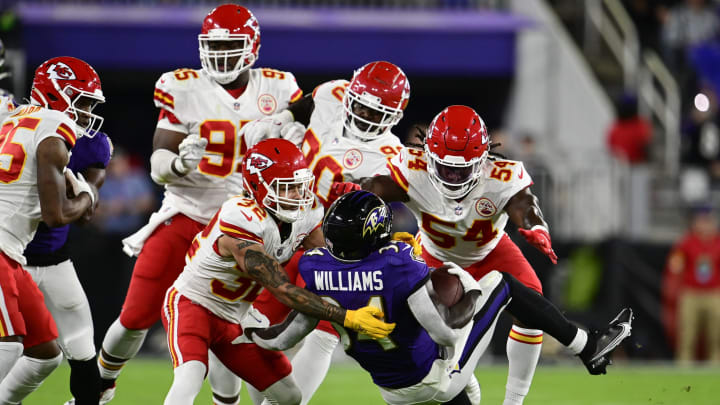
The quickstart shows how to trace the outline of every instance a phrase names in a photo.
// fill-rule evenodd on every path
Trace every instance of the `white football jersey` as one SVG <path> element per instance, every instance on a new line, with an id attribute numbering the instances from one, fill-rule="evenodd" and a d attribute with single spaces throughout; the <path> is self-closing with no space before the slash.
<path id="1" fill-rule="evenodd" d="M 343 136 L 344 130 L 343 124 L 344 114 L 342 101 L 345 90 L 349 83 L 345 80 L 338 80 L 325 83 L 317 87 L 313 93 L 315 105 L 302 147 L 303 152 L 311 170 L 315 176 L 314 191 L 320 201 L 326 207 L 330 206 L 328 200 L 332 182 L 355 182 L 364 177 L 371 177 L 384 171 L 389 158 L 397 156 L 403 147 L 399 139 L 394 134 L 388 134 L 377 139 L 369 141 L 363 141 L 351 136 Z"/>
<path id="2" fill-rule="evenodd" d="M 23 252 L 27 244 L 31 241 L 41 220 L 41 210 L 37 182 L 37 148 L 42 141 L 50 137 L 60 138 L 67 144 L 68 150 L 74 146 L 76 139 L 76 124 L 68 116 L 61 112 L 30 105 L 18 107 L 13 113 L 2 121 L 0 133 L 0 250 L 19 263 L 26 264 Z"/>
<path id="3" fill-rule="evenodd" d="M 199 222 L 207 223 L 227 197 L 224 180 L 235 168 L 235 162 L 239 162 L 247 149 L 259 141 L 240 135 L 240 130 L 247 122 L 274 114 L 287 108 L 288 104 L 299 99 L 303 95 L 291 73 L 259 68 L 250 70 L 250 78 L 244 93 L 236 99 L 202 70 L 181 69 L 163 74 L 157 82 L 154 94 L 155 105 L 163 110 L 163 118 L 158 121 L 157 127 L 187 134 L 197 134 L 208 140 L 205 155 L 196 168 L 184 177 L 167 185 L 163 204 L 169 204 L 179 209 L 182 213 Z"/>
<path id="4" fill-rule="evenodd" d="M 407 192 L 410 199 L 406 204 L 418 221 L 420 239 L 424 249 L 438 260 L 451 261 L 461 266 L 466 267 L 485 258 L 495 247 L 505 233 L 504 229 L 509 217 L 504 208 L 507 203 L 515 194 L 531 185 L 532 181 L 522 162 L 502 159 L 487 160 L 482 168 L 483 172 L 481 180 L 460 202 L 445 197 L 432 185 L 427 168 L 427 158 L 422 150 L 411 148 L 405 148 L 398 157 L 392 159 L 388 167 L 392 179 Z"/>
<path id="5" fill-rule="evenodd" d="M 174 284 L 175 288 L 186 297 L 208 309 L 218 316 L 230 322 L 239 323 L 263 287 L 239 270 L 234 259 L 220 256 L 217 252 L 215 243 L 222 234 L 238 239 L 262 244 L 266 252 L 280 263 L 288 261 L 307 236 L 315 229 L 320 226 L 323 218 L 323 210 L 321 206 L 310 208 L 304 216 L 292 224 L 291 234 L 283 242 L 280 235 L 278 224 L 255 200 L 237 196 L 226 201 L 204 230 L 196 235 L 187 253 L 185 268 Z"/>

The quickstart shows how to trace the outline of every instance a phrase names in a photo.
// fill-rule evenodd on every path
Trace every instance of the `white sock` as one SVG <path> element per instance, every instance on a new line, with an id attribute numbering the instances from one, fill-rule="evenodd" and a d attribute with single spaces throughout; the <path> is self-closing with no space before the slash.
<path id="1" fill-rule="evenodd" d="M 141 347 L 147 334 L 147 330 L 132 330 L 125 328 L 117 318 L 111 325 L 105 335 L 102 346 L 103 351 L 115 358 L 123 360 L 119 362 L 109 360 L 103 355 L 102 350 L 98 358 L 98 362 L 101 378 L 116 380 L 120 373 L 122 368 L 127 361 L 135 356 Z"/>
<path id="2" fill-rule="evenodd" d="M 523 328 L 513 325 L 508 338 L 506 348 L 509 364 L 505 399 L 502 405 L 518 405 L 522 404 L 525 397 L 528 393 L 534 374 L 540 354 L 543 332 L 540 330 Z"/>
<path id="3" fill-rule="evenodd" d="M 17 360 L 22 356 L 23 350 L 23 344 L 19 342 L 0 342 L 0 380 L 1 382 L 10 371 L 13 367 Z"/>
<path id="4" fill-rule="evenodd" d="M 338 337 L 324 331 L 316 329 L 305 337 L 303 345 L 292 360 L 292 368 L 295 379 L 302 392 L 302 405 L 307 405 L 311 398 L 324 379 L 330 366 L 333 352 L 339 341 Z"/>
<path id="5" fill-rule="evenodd" d="M 36 390 L 50 373 L 56 369 L 63 359 L 63 354 L 59 354 L 55 357 L 50 359 L 39 359 L 26 356 L 22 356 L 15 364 L 9 374 L 4 378 L 0 384 L 0 403 L 7 404 L 19 404 L 23 399 Z"/>
<path id="6" fill-rule="evenodd" d="M 242 380 L 225 366 L 221 362 L 212 351 L 209 351 L 208 362 L 209 371 L 208 376 L 213 395 L 213 399 L 216 405 L 237 405 L 239 402 L 239 397 L 242 385 Z M 233 402 L 221 401 L 218 397 L 227 398 L 236 398 Z"/>
<path id="7" fill-rule="evenodd" d="M 164 401 L 164 405 L 193 405 L 195 398 L 201 390 L 207 368 L 202 361 L 192 360 L 182 364 L 174 369 L 174 377 L 172 385 Z"/>
<path id="8" fill-rule="evenodd" d="M 470 380 L 464 389 L 472 405 L 479 405 L 481 401 L 481 389 L 478 381 L 474 374 L 470 377 Z"/>
<path id="9" fill-rule="evenodd" d="M 582 329 L 578 328 L 578 332 L 572 342 L 567 346 L 573 354 L 577 355 L 581 353 L 588 341 L 588 336 L 586 331 Z"/>

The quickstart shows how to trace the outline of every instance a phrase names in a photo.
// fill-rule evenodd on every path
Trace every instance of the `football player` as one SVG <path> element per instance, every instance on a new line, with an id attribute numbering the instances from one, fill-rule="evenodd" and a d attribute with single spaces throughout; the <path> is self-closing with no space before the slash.
<path id="1" fill-rule="evenodd" d="M 428 266 L 414 254 L 412 246 L 401 242 L 391 241 L 392 213 L 390 206 L 373 194 L 365 191 L 354 191 L 339 198 L 329 209 L 323 221 L 323 232 L 327 247 L 308 250 L 300 260 L 299 269 L 307 289 L 346 309 L 374 305 L 385 315 L 384 319 L 398 323 L 388 338 L 376 340 L 333 323 L 343 337 L 346 352 L 370 373 L 385 402 L 391 404 L 471 403 L 463 390 L 473 375 L 477 362 L 489 343 L 500 311 L 506 309 L 527 325 L 545 330 L 578 355 L 591 374 L 605 373 L 612 351 L 631 333 L 632 311 L 626 308 L 602 331 L 586 332 L 568 321 L 555 306 L 536 292 L 524 286 L 510 274 L 492 271 L 478 280 L 454 263 L 441 264 L 452 274 L 457 275 L 464 291 L 460 301 L 448 308 L 440 303 L 438 292 L 434 289 Z M 262 347 L 274 350 L 283 350 L 294 345 L 317 325 L 317 320 L 293 311 L 283 323 L 264 328 L 246 327 L 242 342 L 250 339 Z"/>
<path id="2" fill-rule="evenodd" d="M 62 226 L 93 213 L 98 191 L 90 186 L 80 173 L 76 176 L 66 168 L 70 152 L 79 137 L 95 134 L 102 123 L 102 117 L 92 113 L 94 106 L 105 101 L 98 75 L 92 67 L 83 61 L 72 57 L 58 57 L 46 61 L 37 68 L 33 82 L 30 105 L 19 106 L 11 115 L 3 120 L 0 129 L 0 210 L 0 350 L 0 377 L 3 387 L 7 384 L 22 387 L 10 397 L 2 398 L 4 402 L 17 403 L 37 386 L 60 363 L 62 356 L 56 341 L 58 334 L 56 325 L 44 302 L 43 296 L 31 276 L 23 267 L 27 262 L 23 253 L 41 221 L 52 227 Z M 21 353 L 25 356 L 16 363 Z M 98 401 L 96 390 L 94 404 Z"/>
<path id="3" fill-rule="evenodd" d="M 356 70 L 351 80 L 335 80 L 319 85 L 312 93 L 314 108 L 302 145 L 303 152 L 316 180 L 312 189 L 326 209 L 339 196 L 331 191 L 332 182 L 351 182 L 383 172 L 389 158 L 398 155 L 402 147 L 400 140 L 390 131 L 400 120 L 409 100 L 410 88 L 408 78 L 398 66 L 386 61 L 375 61 L 367 64 Z M 339 341 L 337 333 L 327 322 L 321 322 L 315 332 L 309 335 L 292 361 L 295 376 L 303 392 L 303 404 L 307 404 L 327 373 L 334 349 Z M 281 322 L 290 311 L 267 291 L 259 296 L 254 306 L 274 323 Z M 297 280 L 297 262 L 303 252 L 299 252 L 284 266 L 291 281 Z M 261 138 L 271 135 L 268 127 L 267 133 L 254 135 Z M 258 131 L 257 127 L 248 126 L 248 131 Z"/>
<path id="4" fill-rule="evenodd" d="M 24 266 L 44 295 L 46 304 L 56 322 L 60 338 L 58 342 L 68 360 L 71 369 L 70 378 L 70 390 L 74 397 L 70 404 L 97 404 L 100 391 L 100 377 L 96 360 L 93 325 L 89 303 L 70 259 L 67 241 L 70 225 L 52 228 L 41 222 L 32 240 L 23 253 L 28 263 Z M 78 137 L 66 169 L 76 174 L 81 173 L 96 194 L 105 180 L 105 170 L 112 153 L 112 146 L 106 134 L 98 132 L 88 136 Z M 39 386 L 42 380 L 32 381 L 16 377 L 25 366 L 23 357 L 16 365 L 9 377 L 0 384 L 0 403 L 8 402 L 15 403 L 32 388 Z M 90 215 L 86 215 L 81 220 L 88 220 Z M 41 87 L 43 83 L 38 83 L 35 87 Z"/>
<path id="5" fill-rule="evenodd" d="M 157 183 L 165 185 L 166 193 L 160 210 L 152 216 L 148 224 L 123 242 L 126 253 L 138 256 L 121 314 L 106 333 L 98 360 L 106 397 L 112 397 L 116 380 L 124 364 L 138 352 L 150 327 L 159 320 L 164 294 L 183 269 L 186 253 L 196 233 L 202 230 L 226 198 L 225 179 L 236 170 L 235 163 L 247 148 L 259 141 L 239 134 L 240 129 L 246 122 L 269 116 L 273 122 L 302 120 L 302 103 L 288 104 L 301 99 L 302 93 L 291 73 L 268 69 L 252 68 L 257 59 L 260 46 L 260 30 L 258 21 L 247 8 L 226 3 L 212 10 L 205 18 L 198 39 L 202 70 L 182 69 L 164 73 L 156 83 L 154 102 L 161 111 L 153 139 L 153 153 L 151 157 L 151 176 Z M 233 403 L 237 401 L 215 398 L 219 403 Z"/>
<path id="6" fill-rule="evenodd" d="M 247 317 L 258 316 L 247 312 L 263 286 L 286 305 L 317 318 L 334 321 L 377 338 L 385 338 L 395 325 L 384 323 L 374 316 L 381 316 L 380 310 L 369 306 L 352 312 L 328 303 L 290 282 L 280 263 L 288 260 L 299 246 L 314 247 L 324 243 L 320 226 L 324 209 L 315 203 L 311 189 L 314 179 L 300 150 L 289 141 L 281 139 L 268 139 L 249 149 L 242 163 L 242 178 L 247 196 L 240 195 L 226 201 L 204 229 L 195 236 L 188 251 L 185 269 L 167 292 L 164 309 L 164 323 L 175 370 L 174 382 L 165 400 L 165 404 L 191 404 L 200 390 L 208 367 L 208 348 L 233 372 L 261 392 L 271 403 L 300 404 L 301 394 L 290 373 L 291 366 L 284 354 L 263 349 L 253 344 L 239 344 L 235 342 L 243 333 L 241 323 Z"/>
<path id="7" fill-rule="evenodd" d="M 509 218 L 520 227 L 519 231 L 526 239 L 556 263 L 558 258 L 552 249 L 548 227 L 537 204 L 537 199 L 529 189 L 532 181 L 521 162 L 504 159 L 489 154 L 491 146 L 486 126 L 478 114 L 469 107 L 456 105 L 448 107 L 436 116 L 429 127 L 424 149 L 406 148 L 388 163 L 389 175 L 371 177 L 361 181 L 363 188 L 374 192 L 387 201 L 403 201 L 417 219 L 423 259 L 431 266 L 438 267 L 444 262 L 455 262 L 479 279 L 492 270 L 507 271 L 525 285 L 542 294 L 542 286 L 536 274 L 519 249 L 503 231 Z M 539 329 L 531 328 L 516 319 L 507 340 L 507 355 L 510 363 L 504 405 L 521 404 L 528 392 L 540 353 L 543 332 Z M 348 185 L 337 183 L 332 187 L 342 192 Z"/>

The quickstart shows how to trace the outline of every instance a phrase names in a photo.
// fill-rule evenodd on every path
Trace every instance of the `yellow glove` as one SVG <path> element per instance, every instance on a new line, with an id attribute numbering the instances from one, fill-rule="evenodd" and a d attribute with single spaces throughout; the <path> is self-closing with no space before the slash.
<path id="1" fill-rule="evenodd" d="M 395 232 L 392 236 L 392 240 L 400 241 L 408 244 L 413 247 L 413 254 L 417 257 L 421 257 L 422 253 L 422 246 L 417 241 L 414 236 L 407 232 Z"/>
<path id="2" fill-rule="evenodd" d="M 385 315 L 380 309 L 370 306 L 366 306 L 357 310 L 347 310 L 344 322 L 344 326 L 352 329 L 356 331 L 367 335 L 375 339 L 379 339 L 387 337 L 394 330 L 395 323 L 388 324 L 380 320 Z"/>

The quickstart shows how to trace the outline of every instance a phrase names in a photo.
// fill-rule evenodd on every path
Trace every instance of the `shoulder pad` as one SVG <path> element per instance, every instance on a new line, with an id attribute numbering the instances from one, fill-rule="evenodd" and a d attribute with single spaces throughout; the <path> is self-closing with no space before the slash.
<path id="1" fill-rule="evenodd" d="M 241 239 L 245 239 L 261 243 L 263 243 L 263 232 L 266 226 L 273 221 L 268 222 L 267 213 L 252 200 L 240 197 L 234 197 L 224 202 L 221 208 L 218 217 L 218 224 L 221 231 L 229 236 Z"/>
<path id="2" fill-rule="evenodd" d="M 313 91 L 313 99 L 320 101 L 327 101 L 342 102 L 344 95 L 345 89 L 350 83 L 346 80 L 335 80 L 326 82 L 316 87 Z"/>

